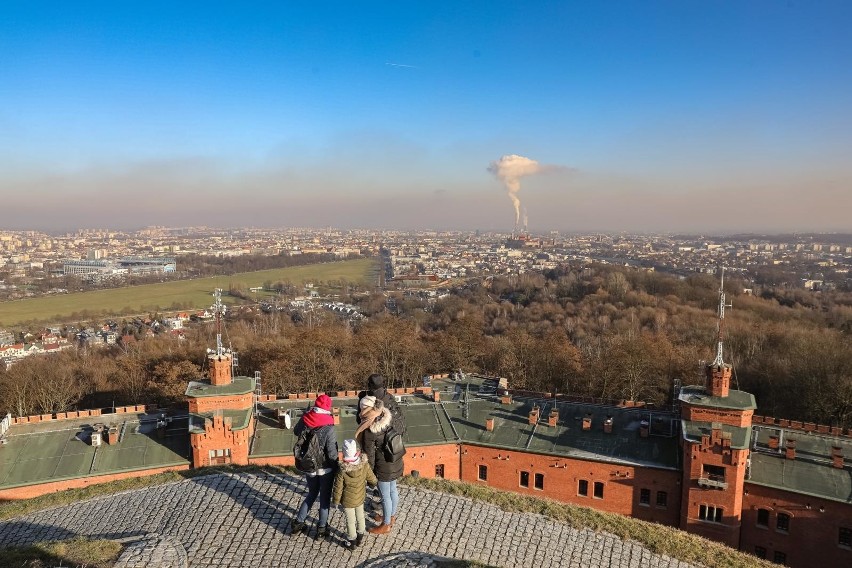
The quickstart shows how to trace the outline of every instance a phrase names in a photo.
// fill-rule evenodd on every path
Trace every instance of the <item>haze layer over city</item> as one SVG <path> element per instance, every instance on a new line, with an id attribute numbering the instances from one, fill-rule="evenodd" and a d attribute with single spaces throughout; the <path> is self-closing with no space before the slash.
<path id="1" fill-rule="evenodd" d="M 149 3 L 142 5 L 4 3 L 0 8 L 0 196 L 0 229 L 62 232 L 89 226 L 132 231 L 146 226 L 287 227 L 511 231 L 528 224 L 530 232 L 652 231 L 739 232 L 849 231 L 852 196 L 848 148 L 852 146 L 850 5 L 846 2 L 757 2 L 724 4 L 667 2 L 576 5 L 569 3 L 333 3 L 271 6 Z"/>

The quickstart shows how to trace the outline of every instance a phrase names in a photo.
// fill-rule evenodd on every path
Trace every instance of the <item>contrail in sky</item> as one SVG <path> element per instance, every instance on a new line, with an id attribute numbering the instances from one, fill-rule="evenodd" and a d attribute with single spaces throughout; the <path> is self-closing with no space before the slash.
<path id="1" fill-rule="evenodd" d="M 418 69 L 419 68 L 418 66 L 403 64 L 394 63 L 390 62 L 386 62 L 385 65 L 394 67 Z"/>

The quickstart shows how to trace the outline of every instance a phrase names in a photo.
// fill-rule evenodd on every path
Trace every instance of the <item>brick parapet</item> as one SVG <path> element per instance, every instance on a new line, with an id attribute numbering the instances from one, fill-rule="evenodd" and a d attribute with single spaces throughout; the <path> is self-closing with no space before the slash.
<path id="1" fill-rule="evenodd" d="M 852 427 L 845 430 L 840 427 L 836 427 L 820 424 L 789 420 L 766 416 L 755 415 L 753 418 L 753 423 L 762 425 L 775 426 L 782 428 L 807 432 L 814 432 L 827 435 L 852 437 Z"/>
<path id="2" fill-rule="evenodd" d="M 12 418 L 12 424 L 23 424 L 44 422 L 68 420 L 90 417 L 96 417 L 113 414 L 103 409 L 86 409 L 88 410 L 69 411 L 50 414 L 32 415 L 16 417 Z M 130 406 L 115 407 L 115 414 L 132 413 L 142 413 L 151 412 L 157 409 L 157 405 L 134 405 Z"/>

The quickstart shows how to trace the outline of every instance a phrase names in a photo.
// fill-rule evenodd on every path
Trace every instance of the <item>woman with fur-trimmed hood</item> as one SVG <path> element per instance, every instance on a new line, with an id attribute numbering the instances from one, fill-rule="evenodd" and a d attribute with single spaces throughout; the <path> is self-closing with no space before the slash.
<path id="1" fill-rule="evenodd" d="M 383 515 L 373 518 L 379 525 L 368 530 L 374 534 L 385 534 L 389 532 L 392 525 L 396 519 L 398 508 L 398 494 L 396 480 L 403 475 L 404 466 L 402 457 L 392 460 L 388 460 L 383 450 L 386 434 L 392 423 L 392 415 L 389 409 L 373 396 L 366 396 L 360 401 L 361 409 L 360 416 L 362 421 L 355 435 L 356 439 L 363 434 L 362 447 L 378 480 L 378 485 L 382 498 Z"/>
<path id="2" fill-rule="evenodd" d="M 367 458 L 358 448 L 356 440 L 352 439 L 346 439 L 343 445 L 343 458 L 341 462 L 334 481 L 333 494 L 333 505 L 341 504 L 346 514 L 348 540 L 343 544 L 349 551 L 362 544 L 365 533 L 365 521 L 364 506 L 367 483 L 374 487 L 378 483 L 375 475 L 371 469 Z"/>

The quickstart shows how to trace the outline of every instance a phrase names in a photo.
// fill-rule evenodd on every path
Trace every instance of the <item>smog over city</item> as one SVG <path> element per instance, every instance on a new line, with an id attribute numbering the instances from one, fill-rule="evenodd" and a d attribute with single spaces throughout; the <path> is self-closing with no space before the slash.
<path id="1" fill-rule="evenodd" d="M 0 197 L 0 229 L 62 231 L 96 226 L 127 230 L 148 226 L 303 227 L 512 231 L 528 217 L 528 231 L 736 232 L 849 231 L 852 206 L 852 133 L 849 7 L 843 3 L 750 2 L 746 6 L 674 4 L 575 6 L 564 4 L 528 7 L 499 2 L 474 5 L 219 6 L 151 4 L 143 6 L 54 4 L 48 12 L 18 2 L 0 7 Z"/>
<path id="2" fill-rule="evenodd" d="M 852 559 L 852 0 L 758 0 L 285 2 L 114 1 L 38 2 L 0 1 L 0 566 L 195 567 L 285 566 L 481 568 L 503 566 L 710 568 L 751 567 L 850 568 Z"/>

